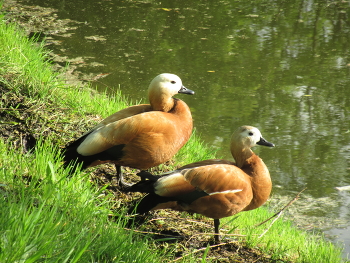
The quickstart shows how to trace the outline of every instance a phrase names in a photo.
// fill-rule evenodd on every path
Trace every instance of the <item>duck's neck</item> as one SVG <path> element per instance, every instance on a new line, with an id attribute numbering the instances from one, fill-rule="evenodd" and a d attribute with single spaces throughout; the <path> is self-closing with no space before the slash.
<path id="1" fill-rule="evenodd" d="M 236 145 L 232 145 L 231 147 L 231 151 L 232 155 L 236 162 L 236 167 L 237 165 L 240 169 L 241 168 L 246 164 L 248 159 L 254 154 L 250 148 L 244 147 L 237 147 Z"/>
<path id="2" fill-rule="evenodd" d="M 155 97 L 151 96 L 150 97 L 150 103 L 153 110 L 158 111 L 169 112 L 174 106 L 174 98 L 167 96 L 163 94 L 163 95 Z"/>

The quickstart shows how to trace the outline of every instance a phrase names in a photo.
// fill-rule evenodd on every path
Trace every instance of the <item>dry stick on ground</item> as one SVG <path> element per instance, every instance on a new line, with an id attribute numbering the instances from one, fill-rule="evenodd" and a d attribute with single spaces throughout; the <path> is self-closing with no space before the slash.
<path id="1" fill-rule="evenodd" d="M 159 217 L 157 218 L 153 218 L 147 221 L 150 222 L 160 220 L 166 220 L 170 219 L 186 221 L 191 223 L 200 224 L 210 227 L 208 226 L 212 226 L 213 225 L 205 222 L 199 221 L 192 219 L 186 218 L 170 217 Z"/>
<path id="2" fill-rule="evenodd" d="M 0 110 L 13 111 L 30 111 L 28 112 L 32 111 L 37 110 L 43 107 L 40 107 L 36 109 L 24 109 L 8 108 L 0 108 Z M 54 108 L 57 110 L 69 110 L 69 108 Z"/>
<path id="3" fill-rule="evenodd" d="M 7 110 L 11 111 L 9 110 L 14 111 L 23 111 L 27 109 L 21 109 L 7 108 L 0 108 L 0 110 Z"/>
<path id="4" fill-rule="evenodd" d="M 281 215 L 282 215 L 283 211 L 280 211 L 277 217 L 273 220 L 269 226 L 258 238 L 260 238 L 265 235 L 274 223 L 276 220 L 277 222 L 277 218 L 278 220 Z"/>
<path id="5" fill-rule="evenodd" d="M 278 212 L 266 220 L 254 226 L 255 227 L 259 226 L 265 223 L 275 217 L 276 217 L 271 223 L 268 227 L 259 237 L 260 238 L 264 236 L 272 226 L 280 217 L 286 208 L 288 207 L 297 200 L 299 199 L 300 195 L 306 188 L 305 188 L 297 194 L 291 201 Z"/>
<path id="6" fill-rule="evenodd" d="M 307 189 L 306 187 L 298 193 L 292 200 L 279 211 L 269 218 L 258 224 L 253 227 L 257 227 L 262 225 L 270 220 L 275 217 L 278 216 L 279 219 L 281 213 L 288 207 L 297 200 L 299 199 L 301 193 Z M 270 226 L 269 229 L 271 226 L 276 220 L 274 220 Z"/>
<path id="7" fill-rule="evenodd" d="M 208 249 L 208 247 L 202 247 L 204 248 L 197 249 L 197 250 L 187 254 L 183 256 L 179 257 L 172 261 L 170 262 L 175 262 L 182 259 L 187 256 L 192 255 L 194 253 L 195 253 Z M 229 244 L 237 242 L 235 241 L 230 241 L 232 242 L 227 242 L 213 245 L 209 246 L 209 248 L 213 248 Z"/>
<path id="8" fill-rule="evenodd" d="M 166 236 L 170 238 L 171 237 L 175 238 L 179 238 L 179 236 L 177 236 L 169 234 L 164 234 L 160 232 L 143 231 L 127 228 L 122 228 L 125 230 L 131 231 L 142 234 L 148 234 L 159 235 Z"/>
<path id="9" fill-rule="evenodd" d="M 248 235 L 236 234 L 225 234 L 221 233 L 220 236 L 223 237 L 245 237 Z M 190 238 L 186 241 L 186 244 L 193 238 L 197 236 L 202 236 L 207 235 L 205 236 L 211 235 L 213 234 L 207 233 L 195 233 L 197 234 L 192 234 Z M 233 240 L 235 241 L 231 241 L 226 243 L 220 243 L 223 244 L 227 244 L 237 242 L 237 240 Z"/>

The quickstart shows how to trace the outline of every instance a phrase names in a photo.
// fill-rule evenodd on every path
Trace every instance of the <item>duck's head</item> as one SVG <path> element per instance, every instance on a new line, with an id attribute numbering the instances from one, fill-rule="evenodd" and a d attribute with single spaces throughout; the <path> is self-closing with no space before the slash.
<path id="1" fill-rule="evenodd" d="M 168 73 L 164 73 L 155 77 L 150 83 L 148 91 L 149 91 L 150 95 L 162 94 L 166 96 L 171 97 L 179 93 L 181 93 L 193 95 L 194 91 L 190 90 L 183 86 L 181 79 L 176 75 Z"/>
<path id="2" fill-rule="evenodd" d="M 256 127 L 248 126 L 241 126 L 234 132 L 232 136 L 231 141 L 234 145 L 239 145 L 243 148 L 249 148 L 253 147 L 257 145 L 261 145 L 270 147 L 274 147 L 274 144 L 269 142 L 263 138 L 260 131 Z"/>

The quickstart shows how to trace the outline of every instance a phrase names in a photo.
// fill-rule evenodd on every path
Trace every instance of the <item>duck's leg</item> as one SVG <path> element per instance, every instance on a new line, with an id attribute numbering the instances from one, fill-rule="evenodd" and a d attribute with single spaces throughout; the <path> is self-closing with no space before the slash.
<path id="1" fill-rule="evenodd" d="M 219 244 L 220 242 L 220 236 L 219 232 L 220 220 L 218 219 L 214 219 L 214 224 L 215 234 L 214 238 L 216 243 Z"/>
<path id="2" fill-rule="evenodd" d="M 117 183 L 120 188 L 127 188 L 131 186 L 131 184 L 126 183 L 124 180 L 122 171 L 121 166 L 115 165 L 115 166 L 117 173 L 116 178 L 117 176 Z"/>

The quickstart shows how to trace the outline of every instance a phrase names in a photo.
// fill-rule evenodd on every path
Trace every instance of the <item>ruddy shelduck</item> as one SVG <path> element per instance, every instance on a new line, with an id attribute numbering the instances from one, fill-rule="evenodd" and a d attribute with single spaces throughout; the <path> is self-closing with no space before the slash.
<path id="1" fill-rule="evenodd" d="M 128 213 L 145 214 L 153 210 L 169 208 L 175 210 L 201 214 L 214 219 L 215 235 L 215 241 L 220 242 L 219 229 L 220 222 L 219 219 L 237 214 L 242 211 L 248 211 L 259 207 L 266 202 L 271 192 L 272 184 L 268 169 L 262 160 L 250 148 L 257 145 L 262 145 L 270 147 L 274 147 L 274 145 L 263 138 L 260 132 L 257 128 L 249 126 L 241 126 L 233 134 L 231 140 L 231 151 L 236 163 L 226 160 L 216 159 L 201 161 L 184 166 L 175 171 L 164 174 L 158 177 L 145 172 L 138 174 L 142 177 L 148 178 L 148 180 L 141 181 L 125 190 L 129 192 L 138 192 L 149 193 L 140 202 L 136 207 L 131 207 Z"/>
<path id="2" fill-rule="evenodd" d="M 65 148 L 64 153 L 64 166 L 71 164 L 76 165 L 82 162 L 82 169 L 98 165 L 104 163 L 114 163 L 116 167 L 118 183 L 121 186 L 127 186 L 123 179 L 121 168 L 123 166 L 145 170 L 163 163 L 171 159 L 188 140 L 192 132 L 193 123 L 190 109 L 184 101 L 172 97 L 179 93 L 190 94 L 194 94 L 193 91 L 184 87 L 180 78 L 173 74 L 164 73 L 159 75 L 152 80 L 148 88 L 148 92 L 150 104 L 144 104 L 132 106 L 119 111 L 110 116 L 105 119 L 91 130 Z"/>

